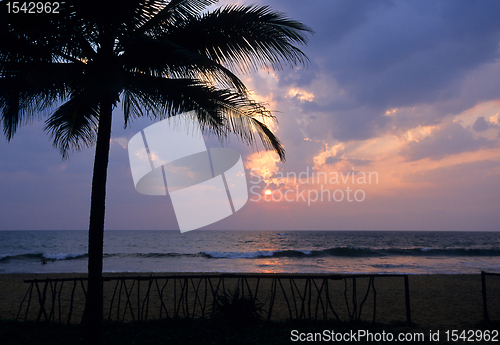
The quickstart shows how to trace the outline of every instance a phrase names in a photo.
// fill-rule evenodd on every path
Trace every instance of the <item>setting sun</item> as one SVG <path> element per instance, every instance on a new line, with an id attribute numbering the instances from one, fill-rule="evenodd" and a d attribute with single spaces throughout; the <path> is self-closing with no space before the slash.
<path id="1" fill-rule="evenodd" d="M 265 191 L 265 195 L 271 195 L 272 193 L 272 191 L 268 189 L 268 190 Z"/>

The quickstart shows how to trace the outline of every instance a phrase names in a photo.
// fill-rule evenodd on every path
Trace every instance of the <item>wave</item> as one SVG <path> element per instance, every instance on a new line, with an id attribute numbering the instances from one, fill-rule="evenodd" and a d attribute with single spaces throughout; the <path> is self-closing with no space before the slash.
<path id="1" fill-rule="evenodd" d="M 174 257 L 197 257 L 201 256 L 200 254 L 186 253 L 169 252 L 165 253 L 144 253 L 122 254 L 104 254 L 105 258 L 107 256 L 135 256 L 145 258 L 153 258 Z"/>
<path id="2" fill-rule="evenodd" d="M 371 267 L 385 269 L 390 269 L 407 268 L 411 268 L 415 269 L 416 268 L 425 268 L 427 267 L 417 265 L 413 265 L 397 264 L 373 264 L 375 265 L 371 265 Z"/>
<path id="3" fill-rule="evenodd" d="M 271 250 L 234 252 L 204 251 L 197 253 L 180 253 L 176 252 L 156 253 L 108 253 L 104 254 L 104 258 L 123 258 L 128 257 L 151 258 L 179 258 L 202 257 L 208 259 L 248 259 L 271 258 L 313 258 L 336 257 L 350 257 L 354 258 L 373 257 L 393 257 L 400 256 L 433 257 L 437 256 L 452 257 L 495 257 L 500 256 L 500 248 L 484 249 L 450 248 L 388 248 L 380 249 L 348 247 L 335 247 L 321 250 Z M 38 253 L 8 254 L 0 254 L 0 262 L 6 263 L 15 260 L 41 261 L 44 256 L 48 261 L 70 260 L 79 260 L 88 258 L 88 253 L 61 253 L 57 254 L 37 252 Z"/>
<path id="4" fill-rule="evenodd" d="M 447 249 L 418 248 L 404 249 L 400 248 L 378 249 L 365 248 L 343 247 L 337 247 L 321 250 L 288 250 L 266 251 L 242 252 L 201 252 L 200 254 L 207 258 L 219 259 L 220 258 L 232 259 L 243 258 L 249 259 L 256 258 L 267 258 L 271 257 L 280 258 L 288 257 L 292 258 L 315 257 L 370 257 L 393 256 L 485 256 L 500 256 L 500 249 L 473 249 L 459 248 Z"/>
<path id="5" fill-rule="evenodd" d="M 59 253 L 61 254 L 45 254 L 45 258 L 47 259 L 54 260 L 70 260 L 87 258 L 88 256 L 89 255 L 85 253 L 77 254 L 68 253 L 70 254 L 65 254 Z"/>
<path id="6" fill-rule="evenodd" d="M 0 262 L 8 262 L 14 260 L 41 261 L 43 256 L 49 261 L 70 260 L 87 259 L 89 254 L 85 253 L 76 254 L 74 253 L 61 253 L 57 254 L 37 252 L 37 253 L 9 254 L 0 254 Z M 172 252 L 168 253 L 107 253 L 103 254 L 103 258 L 122 257 L 132 257 L 151 258 L 174 257 L 195 257 L 202 256 L 199 254 L 179 253 Z"/>
<path id="7" fill-rule="evenodd" d="M 455 248 L 430 248 L 426 247 L 424 248 L 400 249 L 396 249 L 392 248 L 387 250 L 386 249 L 387 255 L 412 256 L 462 256 L 466 257 L 473 256 L 500 256 L 500 248 L 483 249 Z"/>
<path id="8" fill-rule="evenodd" d="M 83 259 L 88 257 L 87 253 L 76 254 L 72 253 L 61 253 L 57 254 L 36 252 L 38 253 L 9 254 L 0 254 L 0 262 L 7 262 L 12 260 L 16 260 L 41 261 L 43 256 L 48 260 L 56 261 L 59 260 L 72 260 Z"/>

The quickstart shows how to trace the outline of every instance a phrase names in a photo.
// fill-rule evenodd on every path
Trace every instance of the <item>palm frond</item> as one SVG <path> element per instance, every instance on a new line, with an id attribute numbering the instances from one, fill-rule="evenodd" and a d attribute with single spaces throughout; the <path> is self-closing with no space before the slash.
<path id="1" fill-rule="evenodd" d="M 21 91 L 12 87 L 9 92 L 0 94 L 0 116 L 4 134 L 9 141 L 12 139 L 19 126 L 28 123 L 37 118 L 37 117 L 32 114 L 39 114 L 52 106 L 56 101 L 60 99 L 60 93 L 56 90 L 25 90 Z M 5 78 L 0 78 L 0 84 L 3 84 Z"/>
<path id="2" fill-rule="evenodd" d="M 0 64 L 0 113 L 4 133 L 10 141 L 20 125 L 28 122 L 41 114 L 51 109 L 57 103 L 67 98 L 70 93 L 84 86 L 82 68 L 79 64 L 67 63 L 34 62 L 4 61 Z"/>
<path id="3" fill-rule="evenodd" d="M 153 77 L 139 73 L 126 75 L 124 93 L 122 99 L 126 127 L 132 118 L 147 116 L 157 119 L 162 119 L 167 117 L 174 116 L 179 113 L 194 110 L 202 111 L 204 109 L 213 115 L 205 122 L 212 122 L 213 127 L 218 127 L 217 124 L 221 122 L 221 118 L 213 112 L 215 105 L 212 98 L 219 97 L 213 88 L 203 85 L 196 79 L 176 79 Z"/>
<path id="4" fill-rule="evenodd" d="M 274 150 L 278 155 L 281 161 L 285 161 L 285 151 L 283 146 L 281 142 L 269 128 L 266 124 L 260 121 L 256 118 L 251 118 L 251 121 L 254 125 L 254 127 L 258 134 L 265 148 L 269 150 Z"/>
<path id="5" fill-rule="evenodd" d="M 3 131 L 8 141 L 12 139 L 19 126 L 29 122 L 37 118 L 36 113 L 39 117 L 44 111 L 49 110 L 54 103 L 61 100 L 65 97 L 67 90 L 64 85 L 60 86 L 54 85 L 50 88 L 45 88 L 32 85 L 27 85 L 22 78 L 0 78 L 0 117 L 2 121 Z"/>
<path id="6" fill-rule="evenodd" d="M 57 57 L 75 62 L 84 57 L 89 58 L 93 57 L 96 53 L 92 46 L 92 35 L 88 34 L 93 30 L 87 27 L 92 23 L 85 22 L 81 17 L 76 15 L 72 4 L 74 1 L 61 2 L 59 13 L 44 13 L 31 16 L 26 20 L 27 16 L 12 14 L 8 15 L 4 13 L 2 17 L 2 25 L 0 25 L 0 60 L 8 60 L 17 59 L 18 61 L 44 59 L 44 61 L 50 61 Z"/>
<path id="7" fill-rule="evenodd" d="M 279 140 L 266 125 L 266 119 L 274 120 L 274 116 L 264 105 L 249 98 L 248 90 L 235 71 L 246 72 L 264 67 L 279 69 L 286 65 L 294 66 L 307 63 L 307 58 L 297 45 L 306 43 L 310 28 L 264 6 L 226 6 L 209 12 L 207 8 L 217 0 L 92 0 L 70 0 L 62 2 L 59 15 L 35 15 L 29 22 L 0 9 L 0 113 L 3 130 L 7 138 L 11 139 L 19 125 L 29 121 L 34 113 L 46 111 L 56 104 L 64 102 L 46 122 L 46 129 L 65 158 L 70 148 L 80 149 L 94 143 L 100 108 L 99 97 L 117 102 L 121 93 L 126 125 L 135 117 L 148 116 L 159 119 L 194 109 L 203 129 L 223 138 L 234 132 L 244 142 L 253 145 L 258 136 L 266 149 L 274 149 L 284 160 L 284 150 Z"/>
<path id="8" fill-rule="evenodd" d="M 99 101 L 97 96 L 88 91 L 77 94 L 73 94 L 70 100 L 59 107 L 45 122 L 45 130 L 49 132 L 53 140 L 54 146 L 58 148 L 63 158 L 67 158 L 70 149 L 77 150 L 93 145 L 96 139 L 99 114 Z"/>
<path id="9" fill-rule="evenodd" d="M 171 0 L 157 13 L 141 26 L 137 28 L 136 32 L 141 33 L 147 33 L 154 36 L 163 33 L 162 26 L 175 26 L 189 18 L 194 17 L 209 6 L 219 1 L 217 0 Z M 159 1 L 157 2 L 165 4 L 165 1 Z"/>
<path id="10" fill-rule="evenodd" d="M 123 97 L 123 105 L 126 124 L 134 117 L 147 116 L 158 119 L 174 116 L 179 113 L 194 110 L 204 131 L 211 133 L 222 139 L 227 138 L 229 133 L 233 133 L 247 144 L 254 145 L 256 133 L 266 149 L 274 149 L 279 155 L 284 160 L 284 149 L 279 141 L 263 122 L 258 118 L 274 120 L 273 114 L 263 105 L 249 99 L 240 93 L 226 89 L 218 89 L 212 86 L 205 85 L 196 80 L 188 79 L 173 79 L 152 77 L 139 74 L 128 80 Z"/>
<path id="11" fill-rule="evenodd" d="M 0 95 L 0 107 L 2 119 L 2 125 L 4 134 L 9 141 L 12 139 L 23 119 L 23 114 L 20 110 L 20 99 L 13 93 L 9 95 Z"/>
<path id="12" fill-rule="evenodd" d="M 140 71 L 146 74 L 154 76 L 164 76 L 170 78 L 196 78 L 208 83 L 219 83 L 222 87 L 233 88 L 245 94 L 248 92 L 243 82 L 231 71 L 222 65 L 195 51 L 190 50 L 181 45 L 173 43 L 169 41 L 153 39 L 145 35 L 141 35 L 128 38 L 122 42 L 124 52 L 120 59 L 127 70 L 132 71 Z"/>
<path id="13" fill-rule="evenodd" d="M 192 18 L 184 24 L 169 28 L 161 38 L 183 45 L 189 49 L 197 51 L 215 61 L 236 70 L 247 72 L 264 67 L 270 67 L 280 69 L 287 64 L 293 66 L 308 63 L 308 57 L 294 45 L 307 43 L 307 34 L 313 33 L 310 28 L 297 21 L 291 20 L 281 13 L 273 11 L 268 6 L 226 6 L 204 15 Z"/>

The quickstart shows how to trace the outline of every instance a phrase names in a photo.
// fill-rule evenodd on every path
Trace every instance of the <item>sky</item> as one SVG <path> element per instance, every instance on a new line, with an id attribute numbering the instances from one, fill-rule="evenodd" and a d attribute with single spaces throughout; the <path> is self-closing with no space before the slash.
<path id="1" fill-rule="evenodd" d="M 301 48 L 311 60 L 307 67 L 285 68 L 279 71 L 263 70 L 241 76 L 257 100 L 264 102 L 275 112 L 278 122 L 269 124 L 283 143 L 287 154 L 285 163 L 280 163 L 275 153 L 248 147 L 233 137 L 224 146 L 240 151 L 246 169 L 250 200 L 237 213 L 201 229 L 232 230 L 434 230 L 500 231 L 500 20 L 500 1 L 425 1 L 253 0 L 254 4 L 267 5 L 311 27 L 315 32 Z M 43 119 L 20 128 L 12 141 L 0 140 L 0 230 L 88 229 L 94 147 L 70 154 L 69 160 L 63 160 L 44 131 Z M 107 192 L 106 229 L 179 229 L 169 197 L 142 195 L 135 190 L 126 146 L 133 135 L 155 122 L 147 119 L 136 120 L 129 128 L 123 129 L 123 114 L 119 105 L 114 113 Z M 207 138 L 207 147 L 219 147 L 216 138 Z M 245 3 L 228 0 L 220 3 Z"/>

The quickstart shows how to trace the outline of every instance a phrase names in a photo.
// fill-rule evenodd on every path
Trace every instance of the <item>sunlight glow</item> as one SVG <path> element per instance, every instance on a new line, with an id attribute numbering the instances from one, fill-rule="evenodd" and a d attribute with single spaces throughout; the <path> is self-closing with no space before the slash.
<path id="1" fill-rule="evenodd" d="M 248 156 L 245 165 L 246 168 L 252 171 L 252 173 L 263 178 L 264 181 L 266 181 L 275 173 L 280 169 L 278 165 L 280 162 L 279 156 L 273 151 L 266 151 L 264 152 L 256 152 Z"/>
<path id="2" fill-rule="evenodd" d="M 299 99 L 301 101 L 307 101 L 311 102 L 313 101 L 315 97 L 313 93 L 305 91 L 305 90 L 297 88 L 293 88 L 288 91 L 288 96 L 293 98 L 295 97 Z"/>
<path id="3" fill-rule="evenodd" d="M 393 109 L 389 110 L 388 109 L 385 113 L 386 116 L 395 116 L 397 109 L 395 108 Z"/>
<path id="4" fill-rule="evenodd" d="M 430 136 L 433 131 L 433 130 L 438 129 L 439 131 L 439 126 L 419 126 L 417 127 L 412 129 L 406 132 L 404 136 L 403 136 L 408 142 L 413 141 L 418 142 L 425 138 L 426 137 Z"/>

